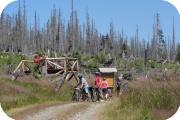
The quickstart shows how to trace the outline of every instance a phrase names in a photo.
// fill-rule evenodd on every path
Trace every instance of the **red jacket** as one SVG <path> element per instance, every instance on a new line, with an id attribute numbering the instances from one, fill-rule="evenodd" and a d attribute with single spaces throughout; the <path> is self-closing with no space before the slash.
<path id="1" fill-rule="evenodd" d="M 100 88 L 100 86 L 102 81 L 101 77 L 97 76 L 95 80 L 95 86 L 96 88 Z"/>

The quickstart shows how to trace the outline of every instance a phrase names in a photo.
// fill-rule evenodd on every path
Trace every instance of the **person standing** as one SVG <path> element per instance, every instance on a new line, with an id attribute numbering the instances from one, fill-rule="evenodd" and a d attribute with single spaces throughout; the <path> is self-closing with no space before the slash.
<path id="1" fill-rule="evenodd" d="M 106 79 L 102 79 L 104 80 L 101 82 L 101 87 L 103 95 L 103 96 L 105 99 L 106 101 L 107 99 L 109 94 L 108 93 L 108 81 L 107 83 Z"/>
<path id="2" fill-rule="evenodd" d="M 95 80 L 95 84 L 94 82 L 95 88 L 95 90 L 98 94 L 98 100 L 99 102 L 102 97 L 101 92 L 102 94 L 101 90 L 102 92 L 101 88 L 101 84 L 102 80 L 100 72 L 96 72 L 95 75 L 96 75 Z"/>
<path id="3" fill-rule="evenodd" d="M 117 96 L 119 97 L 121 94 L 121 84 L 123 76 L 122 74 L 117 78 L 116 82 L 116 86 Z"/>

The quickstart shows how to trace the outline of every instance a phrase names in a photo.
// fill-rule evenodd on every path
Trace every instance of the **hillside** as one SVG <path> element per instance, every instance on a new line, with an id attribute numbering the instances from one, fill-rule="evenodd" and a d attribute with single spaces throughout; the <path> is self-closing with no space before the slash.
<path id="1" fill-rule="evenodd" d="M 54 92 L 54 91 L 50 85 L 46 80 L 36 80 L 33 78 L 27 78 L 23 77 L 23 78 L 16 80 L 18 81 L 13 81 L 9 79 L 6 77 L 1 77 L 0 80 L 0 103 L 1 103 L 4 110 L 10 110 L 11 108 L 15 108 L 24 106 L 32 104 L 35 104 L 49 102 L 61 101 L 65 101 L 67 102 L 71 100 L 71 95 L 70 86 L 65 86 L 62 88 L 60 93 L 58 93 Z"/>

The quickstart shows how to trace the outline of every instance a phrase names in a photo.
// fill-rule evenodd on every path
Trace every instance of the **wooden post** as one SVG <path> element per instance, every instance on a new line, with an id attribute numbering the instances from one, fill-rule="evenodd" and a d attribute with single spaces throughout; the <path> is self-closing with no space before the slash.
<path id="1" fill-rule="evenodd" d="M 25 70 L 24 62 L 22 62 L 22 67 L 23 72 L 24 74 Z"/>
<path id="2" fill-rule="evenodd" d="M 67 58 L 65 58 L 64 61 L 64 71 L 67 72 Z"/>
<path id="3" fill-rule="evenodd" d="M 79 71 L 79 60 L 77 60 L 77 65 L 76 68 L 77 66 L 77 71 Z"/>

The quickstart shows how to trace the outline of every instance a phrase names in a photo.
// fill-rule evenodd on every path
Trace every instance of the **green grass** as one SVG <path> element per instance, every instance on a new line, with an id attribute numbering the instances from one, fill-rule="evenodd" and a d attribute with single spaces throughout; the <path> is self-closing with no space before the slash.
<path id="1" fill-rule="evenodd" d="M 102 117 L 102 119 L 107 120 L 158 120 L 157 118 L 153 117 L 151 112 L 148 111 L 150 110 L 147 110 L 141 107 L 136 107 L 130 106 L 122 107 L 121 104 L 115 105 L 116 104 L 111 104 L 111 107 L 107 108 L 110 109 L 103 114 L 106 115 Z"/>
<path id="2" fill-rule="evenodd" d="M 161 119 L 154 115 L 153 110 L 156 109 L 162 109 L 167 110 L 176 109 L 180 103 L 180 93 L 178 92 L 180 89 L 180 88 L 171 88 L 163 86 L 159 88 L 145 89 L 135 89 L 131 88 L 127 94 L 120 99 L 115 102 L 111 103 L 112 104 L 107 107 L 108 108 L 104 113 L 105 116 L 101 119 L 108 120 L 157 120 Z"/>
<path id="3" fill-rule="evenodd" d="M 16 81 L 12 81 L 8 79 L 2 79 L 1 77 L 0 82 L 0 103 L 1 103 L 4 110 L 9 110 L 13 108 L 16 108 L 32 104 L 44 103 L 47 102 L 65 101 L 67 102 L 71 100 L 71 88 L 67 86 L 64 86 L 59 93 L 54 92 L 54 90 L 49 86 L 47 86 L 35 83 L 29 82 Z M 6 97 L 6 99 L 2 99 L 5 97 Z"/>
<path id="4" fill-rule="evenodd" d="M 20 61 L 24 59 L 29 59 L 27 57 L 19 54 L 5 53 L 0 53 L 0 72 L 2 73 L 10 71 L 12 72 L 12 70 L 14 70 L 20 62 Z"/>

